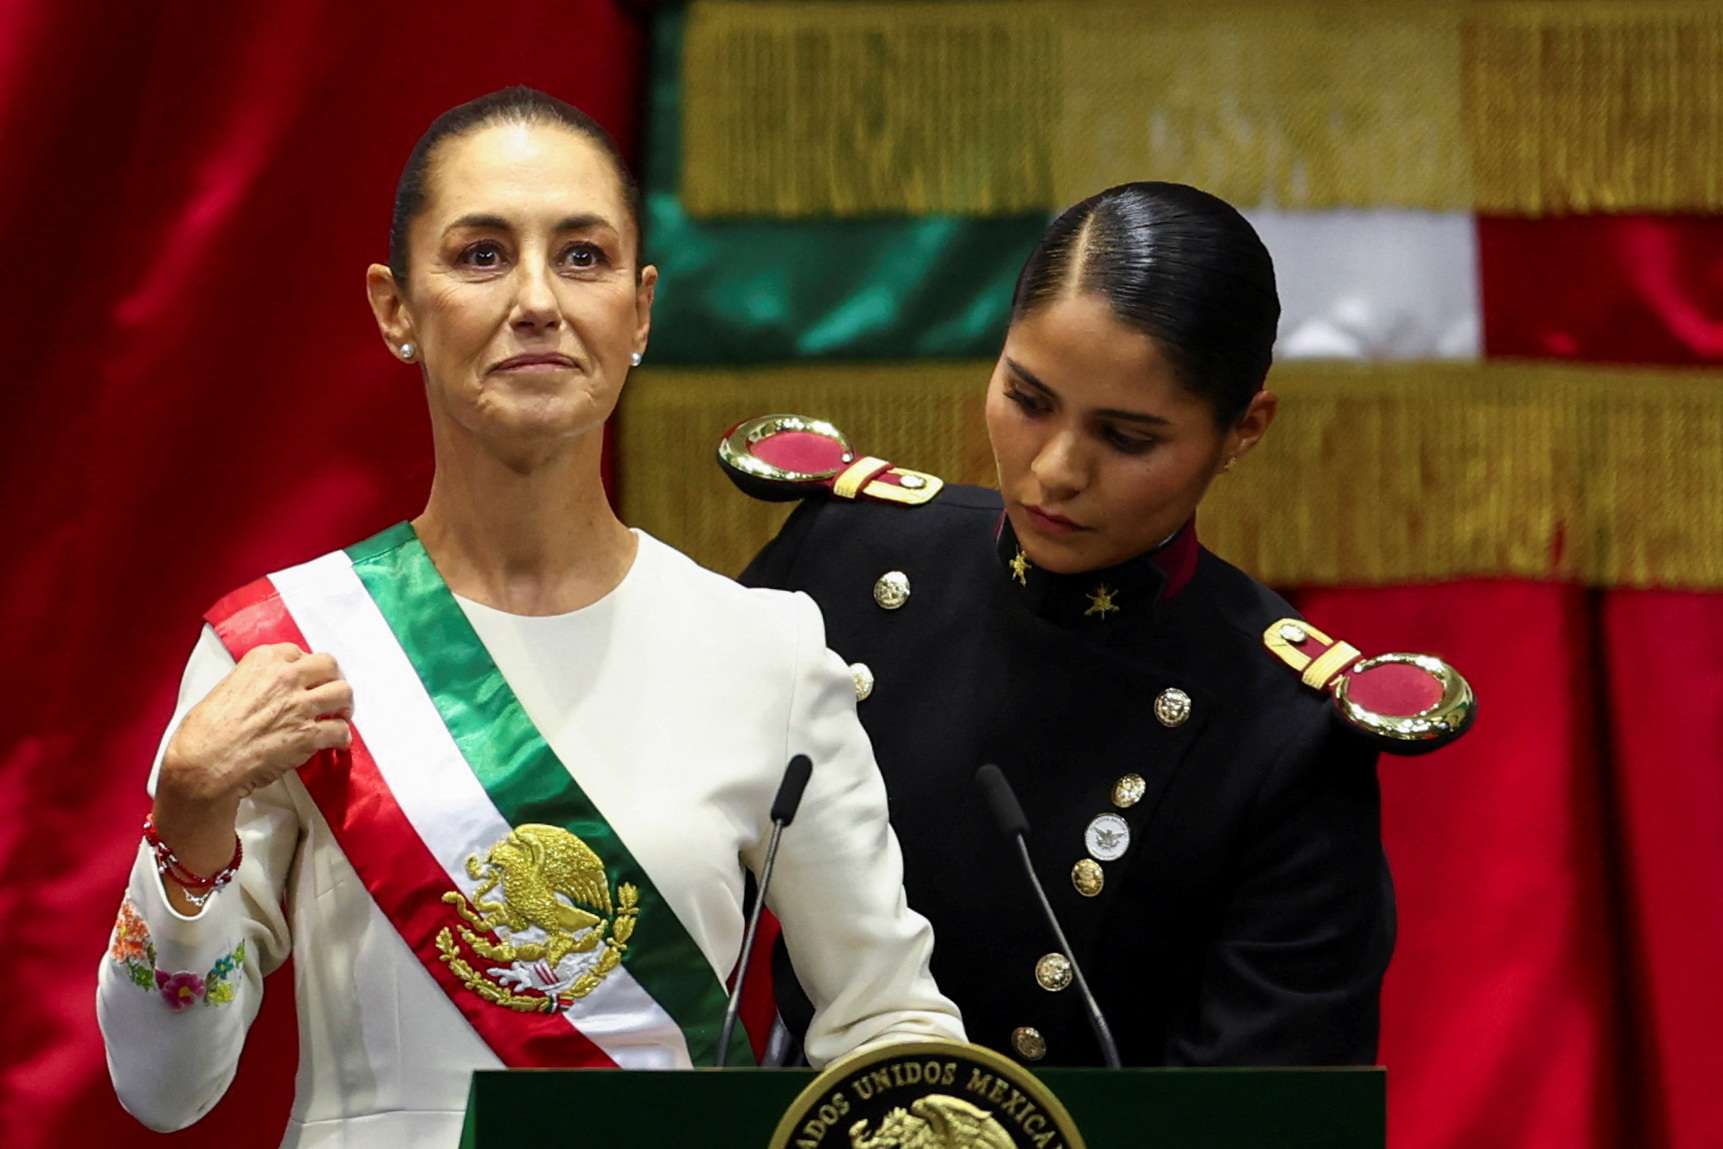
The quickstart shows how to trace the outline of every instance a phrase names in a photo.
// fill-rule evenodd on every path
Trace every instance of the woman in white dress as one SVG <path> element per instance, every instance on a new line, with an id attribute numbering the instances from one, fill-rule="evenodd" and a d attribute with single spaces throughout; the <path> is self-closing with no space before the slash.
<path id="1" fill-rule="evenodd" d="M 657 269 L 641 263 L 636 189 L 606 135 L 578 110 L 533 90 L 507 89 L 445 113 L 413 150 L 397 192 L 388 263 L 366 273 L 372 308 L 390 353 L 422 368 L 437 463 L 425 512 L 357 545 L 259 580 L 216 603 L 195 649 L 151 778 L 154 803 L 100 976 L 98 1009 L 118 1097 L 147 1126 L 173 1130 L 198 1120 L 227 1089 L 267 974 L 293 953 L 302 1055 L 286 1145 L 455 1144 L 471 1070 L 509 1065 L 710 1065 L 741 933 L 744 868 L 759 869 L 770 827 L 767 811 L 788 757 L 809 754 L 815 773 L 781 851 L 770 900 L 818 1010 L 806 1044 L 816 1064 L 887 1040 L 962 1039 L 960 1017 L 929 976 L 930 928 L 903 900 L 900 856 L 845 664 L 826 649 L 820 612 L 804 595 L 743 589 L 616 519 L 600 483 L 601 435 L 629 369 L 646 350 Z"/>

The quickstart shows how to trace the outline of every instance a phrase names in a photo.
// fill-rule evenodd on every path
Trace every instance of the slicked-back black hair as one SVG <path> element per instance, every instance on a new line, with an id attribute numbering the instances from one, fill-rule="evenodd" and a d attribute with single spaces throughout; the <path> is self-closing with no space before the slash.
<path id="1" fill-rule="evenodd" d="M 1151 336 L 1166 356 L 1181 384 L 1208 402 L 1221 426 L 1229 426 L 1242 415 L 1267 375 L 1280 312 L 1272 259 L 1251 225 L 1227 202 L 1192 187 L 1167 182 L 1136 182 L 1108 189 L 1069 208 L 1051 224 L 1019 273 L 1012 306 L 1013 321 L 1056 299 L 1075 293 L 1094 293 L 1104 298 L 1120 321 Z"/>

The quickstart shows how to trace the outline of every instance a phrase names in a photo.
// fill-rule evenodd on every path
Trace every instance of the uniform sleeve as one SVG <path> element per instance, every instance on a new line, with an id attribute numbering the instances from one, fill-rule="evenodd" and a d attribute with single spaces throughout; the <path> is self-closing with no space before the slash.
<path id="1" fill-rule="evenodd" d="M 198 1120 L 220 1099 L 233 1078 L 245 1035 L 261 1004 L 264 976 L 285 961 L 291 945 L 281 900 L 299 833 L 298 817 L 280 780 L 241 801 L 237 827 L 245 855 L 234 881 L 214 895 L 196 916 L 182 915 L 169 903 L 150 850 L 140 839 L 115 925 L 98 973 L 97 1010 L 111 1078 L 121 1104 L 144 1125 L 161 1132 L 182 1128 Z M 168 742 L 187 712 L 233 669 L 234 662 L 211 628 L 205 628 L 186 668 L 175 713 L 163 737 L 150 777 L 151 792 Z"/>
<path id="2" fill-rule="evenodd" d="M 1290 743 L 1269 773 L 1255 802 L 1232 890 L 1204 964 L 1202 991 L 1192 1011 L 1169 1031 L 1167 1062 L 1173 1065 L 1309 1065 L 1374 1063 L 1377 1054 L 1380 988 L 1395 942 L 1395 910 L 1392 884 L 1380 839 L 1380 804 L 1373 749 L 1325 721 L 1308 738 Z"/>
<path id="3" fill-rule="evenodd" d="M 745 586 L 797 590 L 794 573 L 808 537 L 812 533 L 818 512 L 824 504 L 823 500 L 811 498 L 800 503 L 785 522 L 776 536 L 766 544 L 744 570 L 737 580 Z"/>
<path id="4" fill-rule="evenodd" d="M 856 715 L 853 683 L 842 660 L 826 648 L 823 623 L 811 598 L 795 596 L 797 665 L 785 756 L 807 753 L 815 767 L 795 820 L 783 836 L 768 904 L 781 921 L 785 943 L 815 1011 L 804 1041 L 808 1060 L 816 1067 L 863 1047 L 896 1041 L 965 1039 L 958 1008 L 939 992 L 929 971 L 934 936 L 927 920 L 908 907 L 903 889 L 901 850 L 888 821 L 885 789 L 868 739 Z"/>

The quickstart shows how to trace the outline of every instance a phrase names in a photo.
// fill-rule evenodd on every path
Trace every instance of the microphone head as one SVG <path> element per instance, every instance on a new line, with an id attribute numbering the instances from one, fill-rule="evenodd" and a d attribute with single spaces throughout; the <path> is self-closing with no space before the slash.
<path id="1" fill-rule="evenodd" d="M 975 779 L 996 824 L 1004 835 L 1009 838 L 1028 834 L 1029 822 L 1009 782 L 996 764 L 988 763 L 981 766 L 975 774 Z"/>
<path id="2" fill-rule="evenodd" d="M 792 822 L 811 775 L 812 763 L 807 755 L 797 754 L 791 758 L 770 811 L 771 820 L 787 826 Z"/>

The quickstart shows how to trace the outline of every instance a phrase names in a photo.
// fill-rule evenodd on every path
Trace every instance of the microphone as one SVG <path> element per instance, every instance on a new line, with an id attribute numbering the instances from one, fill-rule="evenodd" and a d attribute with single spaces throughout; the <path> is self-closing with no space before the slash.
<path id="1" fill-rule="evenodd" d="M 715 1063 L 719 1069 L 725 1066 L 741 1002 L 743 987 L 782 833 L 793 820 L 811 775 L 812 763 L 808 756 L 797 753 L 789 762 L 769 812 L 773 826 L 740 954 L 735 983 L 729 998 L 721 1029 Z"/>
<path id="2" fill-rule="evenodd" d="M 793 820 L 811 776 L 811 760 L 805 755 L 799 754 L 792 757 L 787 767 L 769 814 L 770 820 L 780 829 L 789 825 Z M 770 847 L 765 868 L 768 873 L 771 867 L 771 851 Z M 776 844 L 775 835 L 772 844 Z"/>
<path id="3" fill-rule="evenodd" d="M 1025 871 L 1060 951 L 1070 963 L 1074 981 L 1088 1012 L 1090 1024 L 1108 1067 L 1122 1069 L 1122 1063 L 1108 1025 L 1092 993 L 1034 869 L 1027 845 L 1028 820 L 1009 782 L 996 764 L 988 763 L 978 768 L 975 778 L 997 826 L 1004 835 L 1015 842 Z"/>

